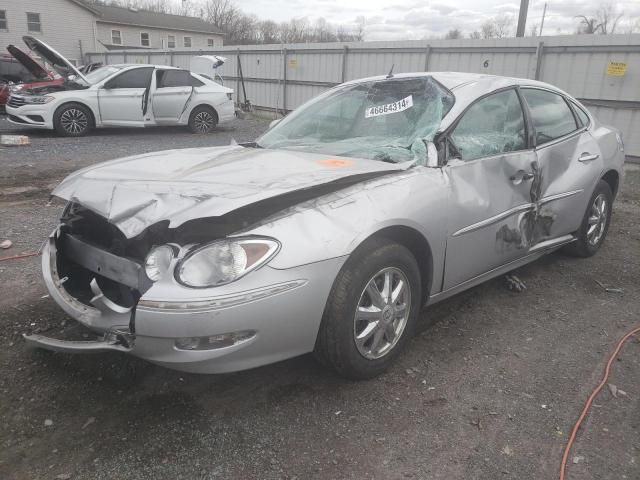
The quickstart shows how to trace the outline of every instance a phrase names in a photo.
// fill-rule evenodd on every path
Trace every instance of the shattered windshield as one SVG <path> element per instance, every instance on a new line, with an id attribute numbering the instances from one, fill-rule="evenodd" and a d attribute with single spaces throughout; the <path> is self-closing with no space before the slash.
<path id="1" fill-rule="evenodd" d="M 454 96 L 430 76 L 405 78 L 393 78 L 349 85 L 332 90 L 306 104 L 286 117 L 257 141 L 258 146 L 265 148 L 278 148 L 323 153 L 338 156 L 349 156 L 396 163 L 414 161 L 419 164 L 425 164 L 427 155 L 425 141 L 432 141 L 442 119 L 454 103 Z"/>

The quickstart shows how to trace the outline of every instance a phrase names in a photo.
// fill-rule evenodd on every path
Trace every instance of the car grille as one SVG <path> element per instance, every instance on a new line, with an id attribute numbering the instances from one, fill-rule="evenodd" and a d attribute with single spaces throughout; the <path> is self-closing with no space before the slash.
<path id="1" fill-rule="evenodd" d="M 8 105 L 9 106 L 13 108 L 17 108 L 22 106 L 26 104 L 25 99 L 21 97 L 15 95 L 11 95 L 7 103 Z"/>

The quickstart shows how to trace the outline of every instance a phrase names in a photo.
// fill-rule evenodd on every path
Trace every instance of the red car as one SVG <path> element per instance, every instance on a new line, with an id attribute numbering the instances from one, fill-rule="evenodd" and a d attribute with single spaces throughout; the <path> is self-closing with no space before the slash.
<path id="1" fill-rule="evenodd" d="M 34 87 L 54 85 L 62 85 L 65 80 L 48 71 L 27 54 L 13 45 L 9 45 L 7 49 L 10 55 L 5 55 L 0 58 L 0 108 L 4 108 L 9 96 L 11 89 L 28 89 Z M 16 65 L 16 60 L 20 65 Z"/>

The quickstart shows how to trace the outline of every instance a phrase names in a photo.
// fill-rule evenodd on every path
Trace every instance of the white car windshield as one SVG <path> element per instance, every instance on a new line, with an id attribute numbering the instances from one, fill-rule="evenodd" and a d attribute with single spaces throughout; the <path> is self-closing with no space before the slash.
<path id="1" fill-rule="evenodd" d="M 124 67 L 114 66 L 103 66 L 85 75 L 87 79 L 91 84 L 95 84 L 112 75 L 121 70 Z"/>
<path id="2" fill-rule="evenodd" d="M 278 148 L 316 152 L 339 156 L 351 156 L 395 163 L 413 161 L 423 165 L 426 161 L 426 142 L 433 140 L 443 117 L 453 105 L 454 97 L 449 91 L 431 77 L 392 78 L 339 87 L 324 94 L 304 105 L 292 113 L 257 140 L 258 146 L 264 148 Z"/>

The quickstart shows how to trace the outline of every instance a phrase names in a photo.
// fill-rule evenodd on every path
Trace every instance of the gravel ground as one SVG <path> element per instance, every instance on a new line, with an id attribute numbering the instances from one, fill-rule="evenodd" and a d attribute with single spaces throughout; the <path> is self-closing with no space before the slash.
<path id="1" fill-rule="evenodd" d="M 0 478 L 5 479 L 344 479 L 556 479 L 562 450 L 586 397 L 598 381 L 608 354 L 622 334 L 639 324 L 638 309 L 640 266 L 640 169 L 629 167 L 625 190 L 617 202 L 607 243 L 594 258 L 578 259 L 552 254 L 515 272 L 529 287 L 522 293 L 510 292 L 500 277 L 424 311 L 421 330 L 394 368 L 379 378 L 364 382 L 348 382 L 321 368 L 309 355 L 233 375 L 202 376 L 177 373 L 119 354 L 76 356 L 26 350 L 20 334 L 35 331 L 64 336 L 82 334 L 45 293 L 37 258 L 0 262 Z M 599 395 L 570 457 L 569 479 L 640 479 L 640 341 L 630 340 L 613 368 L 611 383 L 627 393 L 614 398 L 607 388 Z M 79 140 L 63 141 L 44 135 L 32 136 L 32 153 L 17 149 L 12 161 L 1 155 L 3 179 L 10 188 L 25 186 L 23 179 L 64 176 L 69 158 L 69 169 L 128 153 L 162 149 L 171 146 L 226 144 L 231 137 L 249 141 L 265 124 L 250 119 L 211 136 L 199 137 L 175 130 L 105 133 Z M 13 239 L 15 245 L 0 256 L 35 250 L 55 224 L 62 206 L 36 193 L 31 197 L 0 201 L 0 237 Z M 32 162 L 37 175 L 26 177 L 10 164 Z M 88 159 L 74 141 L 95 150 L 95 157 Z M 599 284 L 622 289 L 623 293 L 607 292 Z"/>
<path id="2" fill-rule="evenodd" d="M 197 135 L 190 132 L 184 127 L 162 127 L 143 129 L 134 129 L 112 128 L 96 130 L 86 137 L 74 138 L 57 137 L 53 131 L 41 130 L 27 130 L 20 126 L 9 123 L 4 116 L 0 116 L 0 133 L 29 135 L 30 145 L 19 147 L 0 147 L 0 195 L 20 195 L 35 194 L 42 189 L 50 190 L 69 173 L 83 167 L 107 160 L 137 154 L 170 149 L 227 145 L 234 140 L 239 143 L 254 140 L 265 130 L 269 120 L 252 117 L 237 119 L 218 126 L 213 134 L 205 135 Z"/>

